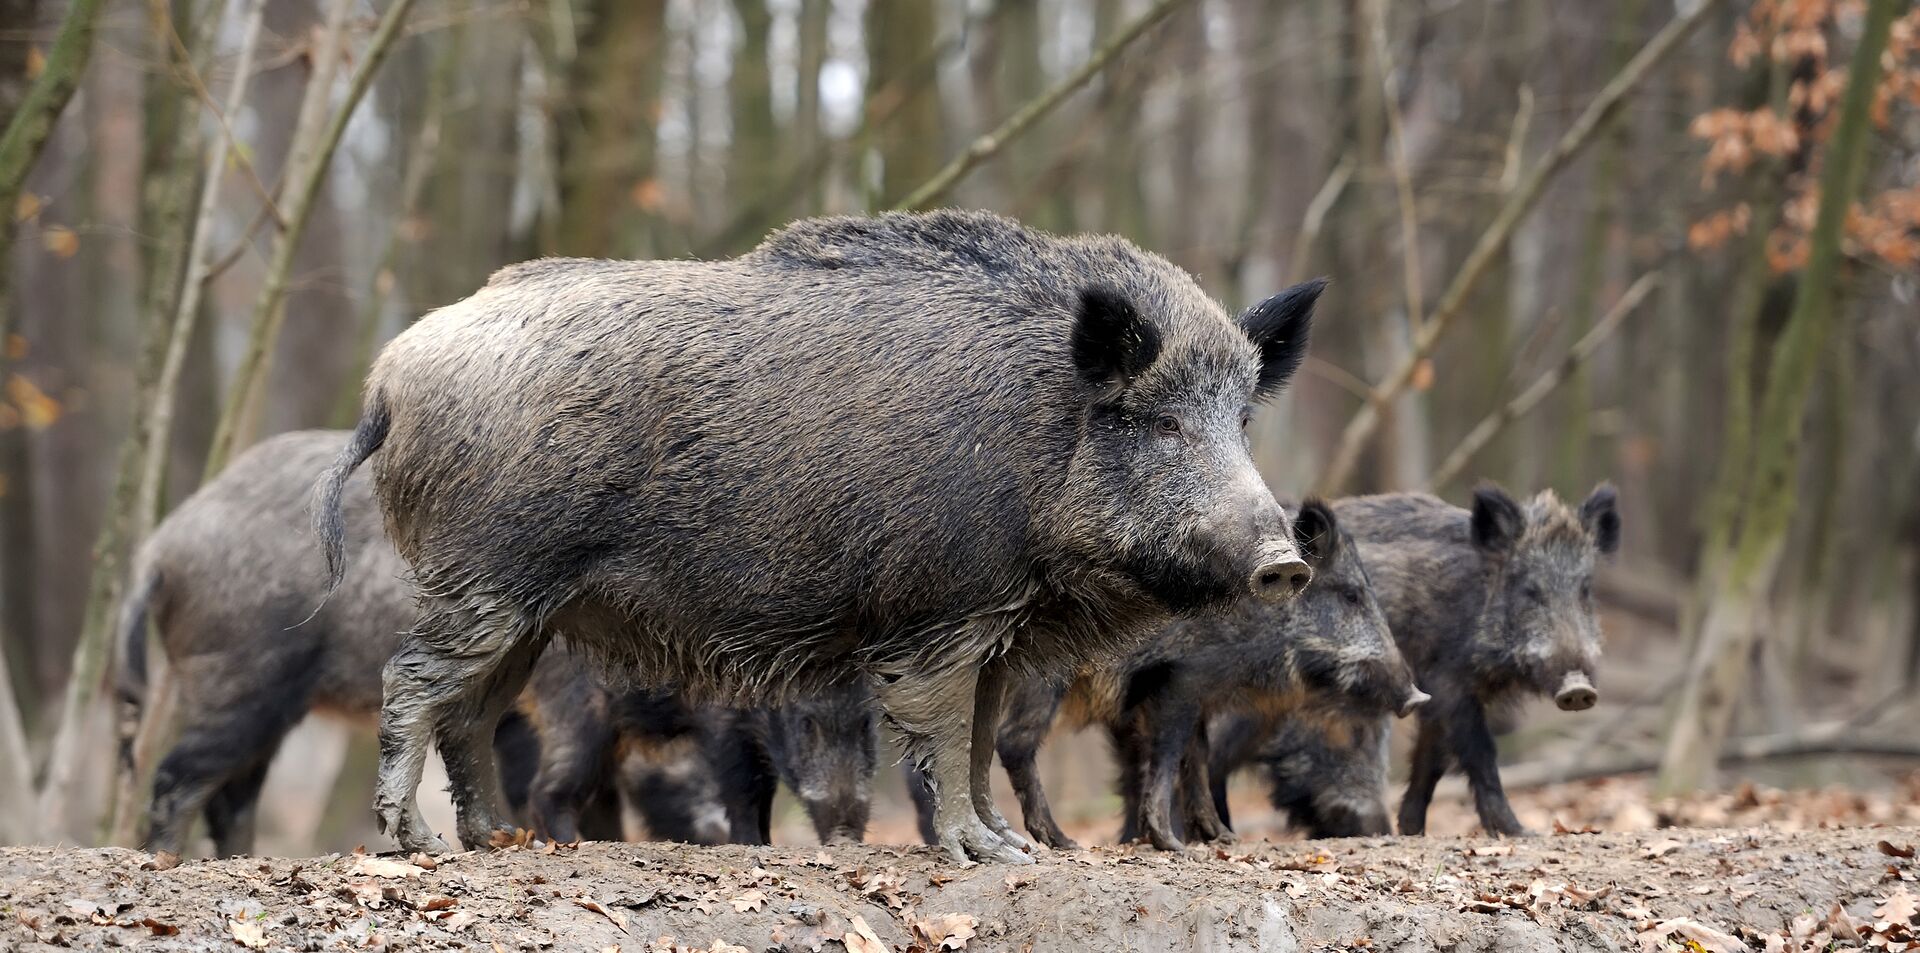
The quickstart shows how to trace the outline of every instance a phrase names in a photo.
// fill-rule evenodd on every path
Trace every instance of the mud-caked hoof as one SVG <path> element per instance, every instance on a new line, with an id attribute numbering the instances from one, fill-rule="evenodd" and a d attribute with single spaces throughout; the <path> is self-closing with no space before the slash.
<path id="1" fill-rule="evenodd" d="M 382 833 L 393 837 L 403 851 L 433 854 L 451 853 L 452 849 L 447 842 L 432 832 L 414 807 L 390 803 L 376 804 L 375 811 L 377 825 Z"/>
<path id="2" fill-rule="evenodd" d="M 1184 852 L 1186 848 L 1185 842 L 1169 833 L 1164 831 L 1150 831 L 1147 839 L 1150 844 L 1157 849 L 1172 852 Z"/>
<path id="3" fill-rule="evenodd" d="M 1232 844 L 1238 841 L 1237 835 L 1230 829 L 1221 828 L 1206 835 L 1204 839 L 1210 843 L 1219 844 Z"/>
<path id="4" fill-rule="evenodd" d="M 513 842 L 518 835 L 513 825 L 496 820 L 488 824 L 477 827 L 463 825 L 458 834 L 459 839 L 466 850 L 488 850 L 503 842 Z"/>
<path id="5" fill-rule="evenodd" d="M 976 817 L 969 817 L 940 831 L 939 844 L 955 862 L 960 864 L 975 863 L 1029 864 L 1036 863 L 1033 857 L 1018 849 Z"/>
<path id="6" fill-rule="evenodd" d="M 996 808 L 989 807 L 981 813 L 981 820 L 991 831 L 997 835 L 1012 849 L 1029 854 L 1039 851 L 1039 846 L 1017 831 Z"/>

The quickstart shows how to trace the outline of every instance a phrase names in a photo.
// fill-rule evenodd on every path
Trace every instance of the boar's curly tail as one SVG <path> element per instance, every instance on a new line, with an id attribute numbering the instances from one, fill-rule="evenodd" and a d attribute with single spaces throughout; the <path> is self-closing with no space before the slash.
<path id="1" fill-rule="evenodd" d="M 369 396 L 368 406 L 351 436 L 331 467 L 324 472 L 316 484 L 312 509 L 313 529 L 323 547 L 329 580 L 321 605 L 337 590 L 345 575 L 344 535 L 345 531 L 342 502 L 345 485 L 355 469 L 381 446 L 388 434 L 391 418 L 383 396 L 376 392 Z"/>
<path id="2" fill-rule="evenodd" d="M 117 733 L 120 760 L 124 769 L 131 770 L 134 765 L 134 744 L 146 699 L 148 685 L 147 650 L 148 621 L 152 602 L 162 581 L 160 572 L 147 559 L 137 561 L 134 579 L 120 606 L 117 638 L 122 650 L 121 663 L 116 677 L 115 688 L 119 710 Z"/>

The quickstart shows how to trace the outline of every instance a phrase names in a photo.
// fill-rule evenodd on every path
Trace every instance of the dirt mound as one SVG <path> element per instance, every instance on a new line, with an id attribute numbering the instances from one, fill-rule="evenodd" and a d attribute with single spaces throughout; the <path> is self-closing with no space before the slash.
<path id="1" fill-rule="evenodd" d="M 518 848 L 437 858 L 362 855 L 190 862 L 158 871 L 151 856 L 127 850 L 0 849 L 0 948 L 291 949 L 368 948 L 534 950 L 957 950 L 1674 950 L 1803 949 L 1878 927 L 1883 939 L 1907 929 L 1919 828 L 1786 832 L 1764 829 L 1564 835 L 1508 841 L 1415 838 L 1193 848 L 1183 857 L 1128 847 L 1049 854 L 1036 867 L 952 867 L 927 848 L 702 848 L 660 843 Z"/>

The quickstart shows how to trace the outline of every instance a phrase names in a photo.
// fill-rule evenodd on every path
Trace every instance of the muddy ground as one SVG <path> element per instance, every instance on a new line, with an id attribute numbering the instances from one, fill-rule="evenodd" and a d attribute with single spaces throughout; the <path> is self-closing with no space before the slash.
<path id="1" fill-rule="evenodd" d="M 351 854 L 302 859 L 193 860 L 159 871 L 148 854 L 118 849 L 0 848 L 0 949 L 284 949 L 681 950 L 1227 950 L 1700 950 L 1769 949 L 1826 948 L 1825 935 L 1779 944 L 1797 916 L 1804 935 L 1835 928 L 1873 932 L 1878 909 L 1883 941 L 1908 927 L 1892 921 L 1920 870 L 1911 856 L 1920 828 L 1887 827 L 1787 832 L 1766 828 L 1551 835 L 1517 840 L 1414 838 L 1194 847 L 1183 857 L 1127 846 L 1048 854 L 1037 866 L 956 868 L 925 847 L 696 847 L 652 843 L 519 847 L 436 859 Z"/>

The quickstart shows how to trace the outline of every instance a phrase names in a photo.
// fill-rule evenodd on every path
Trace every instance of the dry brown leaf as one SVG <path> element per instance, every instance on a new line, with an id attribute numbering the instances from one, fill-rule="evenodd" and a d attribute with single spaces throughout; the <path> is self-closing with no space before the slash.
<path id="1" fill-rule="evenodd" d="M 1658 950 L 1662 940 L 1673 937 L 1688 945 L 1690 949 L 1696 947 L 1706 953 L 1749 953 L 1749 949 L 1744 942 L 1733 936 L 1688 918 L 1682 917 L 1658 922 L 1640 935 L 1642 949 L 1651 951 Z"/>
<path id="2" fill-rule="evenodd" d="M 842 940 L 849 953 L 890 953 L 888 948 L 860 915 L 855 914 L 849 918 L 849 927 Z"/>
<path id="3" fill-rule="evenodd" d="M 1642 852 L 1642 856 L 1647 859 L 1654 859 L 1663 857 L 1684 846 L 1685 842 L 1669 838 L 1658 841 L 1650 845 Z"/>
<path id="4" fill-rule="evenodd" d="M 41 243 L 44 249 L 57 257 L 64 259 L 73 257 L 80 249 L 80 238 L 75 231 L 64 226 L 50 226 L 41 232 Z"/>
<path id="5" fill-rule="evenodd" d="M 437 869 L 438 863 L 432 856 L 423 852 L 416 852 L 408 858 L 409 862 L 423 870 L 430 871 Z"/>
<path id="6" fill-rule="evenodd" d="M 441 895 L 429 897 L 416 907 L 420 910 L 430 912 L 450 909 L 458 905 L 458 900 L 453 897 Z"/>
<path id="7" fill-rule="evenodd" d="M 627 920 L 624 914 L 608 907 L 591 897 L 579 897 L 572 900 L 576 905 L 591 912 L 597 913 L 605 917 L 615 925 L 623 932 L 627 932 Z"/>
<path id="8" fill-rule="evenodd" d="M 1880 840 L 1877 845 L 1878 850 L 1883 854 L 1892 857 L 1907 859 L 1915 857 L 1915 848 L 1911 846 L 1898 846 L 1886 840 Z"/>
<path id="9" fill-rule="evenodd" d="M 269 943 L 263 927 L 256 923 L 244 920 L 229 920 L 228 925 L 234 940 L 242 945 L 251 949 L 266 949 Z"/>
<path id="10" fill-rule="evenodd" d="M 16 205 L 14 211 L 14 221 L 19 222 L 27 222 L 37 217 L 44 206 L 44 200 L 36 194 L 31 192 L 22 192 L 16 200 Z"/>
<path id="11" fill-rule="evenodd" d="M 177 936 L 181 931 L 177 926 L 159 921 L 151 917 L 138 921 L 137 925 L 148 929 L 153 936 Z"/>
<path id="12" fill-rule="evenodd" d="M 747 947 L 734 945 L 720 939 L 716 938 L 705 953 L 752 953 Z"/>
<path id="13" fill-rule="evenodd" d="M 424 870 L 409 862 L 362 855 L 357 861 L 352 873 L 383 878 L 417 878 Z"/>
<path id="14" fill-rule="evenodd" d="M 45 71 L 47 62 L 45 53 L 37 46 L 30 46 L 27 51 L 24 74 L 28 82 L 36 79 Z"/>
<path id="15" fill-rule="evenodd" d="M 767 895 L 762 891 L 756 889 L 747 891 L 729 901 L 738 913 L 758 911 L 766 905 Z"/>
<path id="16" fill-rule="evenodd" d="M 1902 885 L 1880 905 L 1873 908 L 1876 919 L 1901 924 L 1911 923 L 1920 911 L 1920 901 Z"/>
<path id="17" fill-rule="evenodd" d="M 975 937 L 978 918 L 965 914 L 950 914 L 931 920 L 914 921 L 911 928 L 918 939 L 932 950 L 959 950 L 967 947 L 967 941 Z"/>

